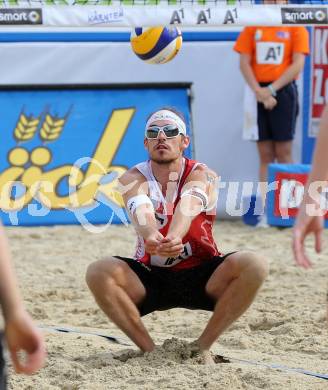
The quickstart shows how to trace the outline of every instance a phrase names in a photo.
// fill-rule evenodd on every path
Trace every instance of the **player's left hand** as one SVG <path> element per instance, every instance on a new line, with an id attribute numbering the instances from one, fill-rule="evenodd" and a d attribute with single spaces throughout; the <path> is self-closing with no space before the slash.
<path id="1" fill-rule="evenodd" d="M 43 337 L 40 331 L 35 326 L 31 317 L 24 309 L 20 309 L 20 310 L 8 316 L 5 320 L 5 337 L 15 371 L 18 373 L 32 374 L 42 367 L 45 363 L 46 351 Z M 22 350 L 26 354 L 20 357 L 19 355 Z"/>
<path id="2" fill-rule="evenodd" d="M 157 254 L 164 257 L 175 257 L 179 255 L 183 250 L 184 246 L 180 237 L 173 237 L 169 235 L 168 235 L 162 239 L 157 249 Z"/>

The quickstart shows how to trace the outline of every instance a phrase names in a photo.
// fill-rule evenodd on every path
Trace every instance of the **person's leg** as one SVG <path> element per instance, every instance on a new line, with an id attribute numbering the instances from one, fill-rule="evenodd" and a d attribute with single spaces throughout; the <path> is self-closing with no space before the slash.
<path id="1" fill-rule="evenodd" d="M 97 261 L 88 266 L 86 277 L 86 281 L 98 304 L 103 311 L 142 351 L 152 351 L 155 345 L 141 320 L 140 314 L 137 305 L 141 303 L 146 297 L 146 289 L 137 275 L 124 261 L 113 257 L 108 258 L 108 259 Z"/>
<path id="2" fill-rule="evenodd" d="M 254 253 L 246 252 L 238 252 L 230 255 L 221 265 L 219 265 L 208 281 L 205 288 L 208 295 L 216 302 L 213 314 L 201 335 L 197 341 L 199 348 L 204 351 L 209 350 L 211 346 L 226 329 L 237 319 L 243 314 L 253 301 L 258 290 L 264 281 L 268 274 L 268 266 L 266 260 Z"/>
<path id="3" fill-rule="evenodd" d="M 257 144 L 260 162 L 259 175 L 261 196 L 262 200 L 263 208 L 266 202 L 267 190 L 267 174 L 268 164 L 275 162 L 275 153 L 274 142 L 270 140 L 266 140 L 264 141 L 258 141 Z"/>
<path id="4" fill-rule="evenodd" d="M 286 141 L 274 142 L 275 155 L 278 163 L 291 163 L 293 162 L 292 157 L 292 141 L 290 140 L 291 141 Z"/>

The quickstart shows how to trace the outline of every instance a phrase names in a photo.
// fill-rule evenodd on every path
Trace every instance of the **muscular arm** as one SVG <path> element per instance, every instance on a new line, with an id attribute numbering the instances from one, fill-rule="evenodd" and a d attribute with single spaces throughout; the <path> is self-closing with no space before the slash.
<path id="1" fill-rule="evenodd" d="M 162 239 L 157 252 L 159 255 L 169 257 L 174 257 L 179 255 L 183 249 L 182 239 L 187 233 L 194 218 L 204 210 L 204 202 L 201 198 L 208 198 L 208 203 L 209 207 L 216 206 L 217 196 L 217 176 L 214 172 L 203 166 L 199 166 L 188 177 L 182 191 L 182 196 L 176 208 L 166 237 Z M 187 191 L 194 188 L 199 189 L 205 193 L 205 197 L 201 195 L 201 197 L 195 196 L 192 192 L 190 193 Z"/>
<path id="2" fill-rule="evenodd" d="M 321 189 L 323 182 L 328 182 L 328 155 L 327 151 L 328 143 L 328 105 L 326 105 L 320 121 L 320 127 L 313 156 L 312 166 L 311 171 L 308 177 L 307 184 L 305 189 L 304 196 L 301 209 L 302 207 L 306 214 L 306 205 L 315 203 L 319 201 L 319 197 L 315 198 L 316 193 L 309 193 L 309 187 L 313 184 L 314 186 L 317 181 L 319 185 L 317 189 Z"/>
<path id="3" fill-rule="evenodd" d="M 169 236 L 183 238 L 187 233 L 194 218 L 203 211 L 203 203 L 200 198 L 190 195 L 184 195 L 180 200 L 176 208 L 168 233 Z M 215 172 L 212 171 L 208 168 L 203 166 L 199 166 L 189 176 L 182 190 L 182 193 L 194 187 L 198 188 L 205 192 L 208 198 L 208 202 L 209 208 L 214 205 L 216 205 L 217 197 L 217 182 L 218 178 Z"/>
<path id="4" fill-rule="evenodd" d="M 0 224 L 0 274 L 1 278 L 0 289 L 0 299 L 3 313 L 5 320 L 9 318 L 14 313 L 23 309 L 22 301 L 19 294 L 16 278 L 14 274 L 13 270 L 11 266 L 11 262 L 7 240 L 4 234 L 3 228 Z"/>
<path id="5" fill-rule="evenodd" d="M 35 326 L 30 316 L 26 311 L 23 305 L 14 271 L 11 262 L 11 258 L 9 249 L 2 225 L 0 223 L 0 300 L 5 322 L 5 336 L 7 344 L 12 360 L 16 372 L 22 372 L 30 374 L 38 370 L 44 363 L 46 353 L 43 338 L 40 332 Z M 22 360 L 19 355 L 22 350 L 26 353 L 25 359 Z"/>
<path id="6" fill-rule="evenodd" d="M 311 184 L 315 186 L 316 182 L 321 185 L 328 181 L 328 156 L 327 152 L 328 142 L 328 104 L 324 111 L 321 119 L 319 132 L 313 157 L 312 170 L 309 175 L 302 203 L 299 209 L 298 215 L 296 219 L 293 231 L 293 247 L 294 257 L 297 264 L 305 268 L 309 268 L 312 265 L 310 260 L 306 253 L 304 243 L 306 237 L 313 232 L 315 239 L 315 248 L 317 252 L 321 252 L 322 244 L 323 218 L 320 209 L 319 192 L 323 187 L 316 188 L 315 193 L 310 194 L 309 191 Z M 314 212 L 319 209 L 319 213 Z M 314 213 L 309 210 L 313 209 Z"/>
<path id="7" fill-rule="evenodd" d="M 308 182 L 310 183 L 316 181 L 328 180 L 328 155 L 327 151 L 328 145 L 328 105 L 326 105 L 321 120 L 319 133 L 317 138 L 315 150 L 313 158 L 312 166 L 312 170 L 309 176 Z"/>
<path id="8" fill-rule="evenodd" d="M 307 204 L 312 204 L 319 201 L 319 197 L 315 198 L 316 192 L 309 193 L 309 187 L 317 182 L 318 182 L 318 190 L 322 187 L 323 182 L 328 182 L 328 155 L 327 151 L 328 143 L 328 105 L 326 105 L 320 121 L 320 127 L 313 156 L 312 166 L 311 171 L 309 174 L 302 204 L 302 208 L 304 208 L 304 213 Z"/>
<path id="9" fill-rule="evenodd" d="M 146 241 L 151 236 L 157 233 L 158 231 L 154 210 L 149 204 L 141 204 L 136 207 L 135 211 L 131 214 L 130 210 L 128 210 L 128 200 L 136 196 L 141 195 L 148 196 L 148 184 L 144 177 L 137 169 L 133 168 L 119 178 L 119 191 L 122 195 L 125 206 L 129 213 L 133 224 L 138 234 L 142 236 Z"/>

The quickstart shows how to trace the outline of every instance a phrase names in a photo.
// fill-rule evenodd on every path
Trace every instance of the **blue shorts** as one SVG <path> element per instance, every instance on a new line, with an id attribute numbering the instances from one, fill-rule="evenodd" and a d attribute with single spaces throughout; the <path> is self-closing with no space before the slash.
<path id="1" fill-rule="evenodd" d="M 277 92 L 277 104 L 273 110 L 266 110 L 261 102 L 257 104 L 258 121 L 259 136 L 258 141 L 263 141 L 270 140 L 278 142 L 293 140 L 295 131 L 296 121 L 299 109 L 298 100 L 298 93 L 296 84 L 294 81 L 278 91 Z M 260 83 L 262 87 L 271 83 Z"/>

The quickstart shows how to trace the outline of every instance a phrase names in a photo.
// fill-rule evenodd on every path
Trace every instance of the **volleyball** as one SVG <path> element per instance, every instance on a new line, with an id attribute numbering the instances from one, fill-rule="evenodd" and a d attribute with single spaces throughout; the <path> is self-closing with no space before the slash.
<path id="1" fill-rule="evenodd" d="M 164 27 L 158 26 L 160 27 L 147 27 L 143 28 L 141 27 L 133 29 L 130 39 L 131 45 L 134 52 L 140 59 L 150 64 L 163 64 L 168 62 L 174 58 L 179 51 L 182 45 L 182 35 L 180 29 L 175 26 Z"/>

